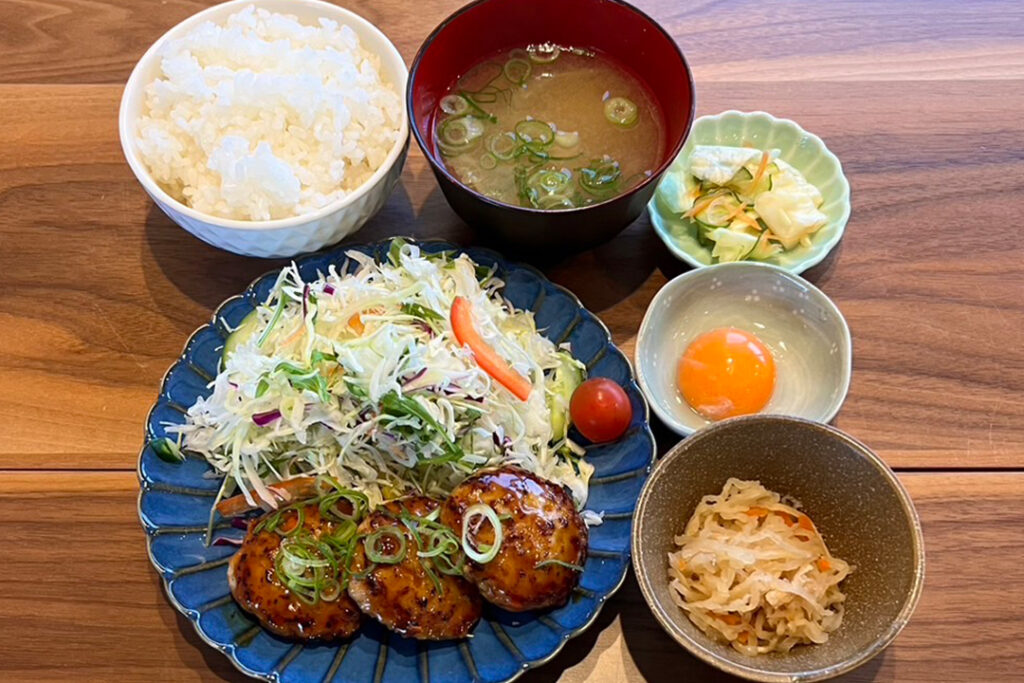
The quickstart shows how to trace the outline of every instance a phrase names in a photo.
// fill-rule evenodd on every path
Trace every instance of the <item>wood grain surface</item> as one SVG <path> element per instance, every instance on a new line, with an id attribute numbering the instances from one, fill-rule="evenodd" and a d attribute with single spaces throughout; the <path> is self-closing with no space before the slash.
<path id="1" fill-rule="evenodd" d="M 119 680 L 124 681 L 245 680 L 224 657 L 199 641 L 190 624 L 166 603 L 158 577 L 149 564 L 135 513 L 137 486 L 133 474 L 121 472 L 21 472 L 0 478 L 0 513 L 9 547 L 18 547 L 0 565 L 0 678 L 7 680 Z M 1024 473 L 911 473 L 901 476 L 921 514 L 929 554 L 925 592 L 912 622 L 885 654 L 842 680 L 849 683 L 900 681 L 1005 681 L 1021 674 L 1024 652 L 1014 635 L 1024 616 L 1024 569 L 1018 549 L 1024 545 Z M 686 654 L 665 634 L 649 612 L 631 575 L 588 631 L 570 643 L 555 660 L 523 678 L 528 683 L 551 681 L 609 683 L 626 680 L 675 681 L 732 681 Z"/>
<path id="2" fill-rule="evenodd" d="M 1015 634 L 1024 612 L 1024 503 L 1024 255 L 1017 218 L 1024 203 L 1024 5 L 1016 0 L 803 1 L 647 0 L 636 3 L 674 34 L 695 72 L 699 115 L 736 107 L 790 117 L 821 136 L 842 161 L 852 185 L 853 211 L 846 236 L 832 257 L 805 276 L 837 301 L 854 336 L 854 382 L 836 424 L 873 447 L 903 475 L 924 519 L 929 565 L 927 586 L 917 616 L 889 652 L 847 680 L 934 681 L 1024 680 L 1024 648 Z M 216 305 L 280 262 L 244 258 L 215 250 L 176 227 L 150 203 L 121 157 L 115 117 L 123 83 L 143 50 L 172 25 L 210 3 L 178 0 L 0 0 L 0 520 L 6 554 L 0 564 L 0 680 L 237 680 L 227 660 L 203 645 L 167 602 L 146 557 L 135 510 L 135 465 L 145 418 L 165 371 L 192 330 L 205 322 Z M 716 680 L 722 678 L 682 652 L 656 627 L 631 578 L 590 631 L 527 681 Z M 657 288 L 682 271 L 642 218 L 608 245 L 542 266 L 549 277 L 573 290 L 609 325 L 618 343 L 631 355 L 638 323 Z M 467 245 L 483 239 L 450 211 L 414 144 L 400 184 L 383 211 L 352 240 L 375 240 L 394 234 L 447 238 Z M 426 34 L 459 4 L 458 0 L 353 0 L 348 6 L 382 27 L 409 62 Z M 676 439 L 655 424 L 662 451 Z"/>

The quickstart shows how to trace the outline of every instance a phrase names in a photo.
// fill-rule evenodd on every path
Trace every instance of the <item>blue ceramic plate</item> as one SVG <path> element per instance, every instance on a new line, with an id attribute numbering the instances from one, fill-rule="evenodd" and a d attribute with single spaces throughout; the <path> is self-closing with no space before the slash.
<path id="1" fill-rule="evenodd" d="M 393 635 L 370 618 L 352 639 L 333 644 L 305 645 L 273 636 L 236 605 L 229 592 L 226 570 L 234 546 L 204 546 L 205 527 L 219 482 L 205 462 L 191 457 L 181 464 L 167 464 L 146 445 L 140 455 L 138 475 L 140 480 L 139 515 L 146 532 L 150 559 L 162 576 L 171 603 L 188 618 L 205 641 L 225 654 L 241 672 L 269 681 L 328 681 L 370 683 L 509 681 L 552 658 L 570 638 L 588 628 L 609 596 L 620 587 L 630 562 L 631 516 L 656 451 L 646 405 L 625 356 L 612 344 L 607 328 L 572 295 L 530 267 L 509 263 L 493 252 L 478 248 L 462 249 L 441 241 L 419 242 L 424 252 L 463 251 L 481 265 L 494 266 L 506 285 L 504 294 L 517 308 L 533 310 L 538 328 L 554 342 L 570 342 L 573 355 L 586 364 L 590 377 L 608 377 L 624 385 L 635 412 L 631 427 L 617 443 L 586 446 L 588 459 L 596 467 L 587 508 L 605 513 L 605 523 L 591 529 L 589 554 L 579 587 L 567 605 L 557 609 L 515 614 L 487 605 L 471 639 L 427 644 Z M 169 370 L 146 425 L 146 444 L 165 435 L 165 424 L 183 423 L 185 409 L 208 391 L 207 384 L 216 374 L 225 336 L 269 293 L 277 272 L 258 278 L 243 294 L 223 302 L 208 324 L 197 330 L 187 342 L 183 355 Z M 353 246 L 296 260 L 302 275 L 309 280 L 332 263 L 349 273 L 357 264 L 346 260 L 344 251 L 354 249 L 383 259 L 389 242 Z M 218 525 L 218 535 L 241 538 L 244 533 L 225 522 Z M 573 435 L 582 444 L 588 443 L 578 434 Z"/>

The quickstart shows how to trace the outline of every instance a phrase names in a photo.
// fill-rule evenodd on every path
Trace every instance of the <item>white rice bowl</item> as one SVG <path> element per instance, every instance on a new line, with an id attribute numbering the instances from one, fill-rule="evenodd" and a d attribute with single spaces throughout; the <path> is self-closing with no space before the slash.
<path id="1" fill-rule="evenodd" d="M 383 164 L 393 148 L 400 143 L 403 105 L 395 84 L 382 81 L 380 57 L 362 48 L 352 28 L 322 17 L 317 25 L 304 25 L 295 17 L 249 6 L 229 16 L 221 26 L 207 20 L 182 37 L 169 41 L 160 53 L 160 75 L 147 86 L 135 140 L 138 152 L 155 181 L 172 197 L 198 211 L 223 218 L 260 221 L 291 217 L 313 212 L 359 188 Z"/>

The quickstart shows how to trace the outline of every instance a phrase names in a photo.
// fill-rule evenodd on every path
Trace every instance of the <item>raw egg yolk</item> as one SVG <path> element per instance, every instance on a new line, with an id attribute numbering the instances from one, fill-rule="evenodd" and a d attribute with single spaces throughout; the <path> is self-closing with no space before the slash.
<path id="1" fill-rule="evenodd" d="M 752 334 L 736 328 L 729 327 L 712 330 L 697 337 L 684 352 L 678 367 L 678 384 L 684 399 L 698 413 L 710 420 L 718 420 L 733 416 L 756 413 L 765 407 L 773 393 L 776 373 L 774 361 L 768 348 Z"/>

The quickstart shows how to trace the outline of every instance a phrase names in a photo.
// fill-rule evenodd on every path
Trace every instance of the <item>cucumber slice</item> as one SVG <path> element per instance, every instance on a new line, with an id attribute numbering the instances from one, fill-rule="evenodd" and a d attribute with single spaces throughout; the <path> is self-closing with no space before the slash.
<path id="1" fill-rule="evenodd" d="M 734 177 L 727 183 L 731 185 L 736 184 L 749 183 L 753 178 L 753 173 L 745 167 L 741 167 Z"/>
<path id="2" fill-rule="evenodd" d="M 708 233 L 722 226 L 718 226 L 707 223 L 695 218 L 694 219 L 698 226 L 700 233 Z"/>
<path id="3" fill-rule="evenodd" d="M 708 180 L 699 181 L 699 187 L 702 193 L 708 193 L 722 190 L 723 186 L 717 184 L 712 181 Z"/>
<path id="4" fill-rule="evenodd" d="M 733 189 L 740 197 L 748 200 L 752 200 L 762 193 L 772 190 L 773 184 L 772 175 L 778 172 L 778 167 L 773 162 L 768 164 L 764 173 L 755 187 L 753 184 L 753 173 L 746 167 L 742 168 L 730 182 L 729 187 Z"/>
<path id="5" fill-rule="evenodd" d="M 570 422 L 569 407 L 572 395 L 585 378 L 585 367 L 565 352 L 559 352 L 560 363 L 554 370 L 548 380 L 546 396 L 552 430 L 552 441 L 557 442 L 566 438 Z"/>
<path id="6" fill-rule="evenodd" d="M 725 227 L 729 225 L 730 221 L 730 216 L 734 215 L 740 206 L 740 201 L 732 192 L 726 192 L 717 197 L 709 204 L 694 216 L 699 222 L 708 225 L 715 227 Z"/>
<path id="7" fill-rule="evenodd" d="M 259 317 L 256 310 L 252 310 L 242 321 L 238 327 L 229 335 L 225 341 L 222 353 L 222 362 L 226 362 L 230 354 L 234 352 L 238 347 L 253 337 L 259 330 Z"/>
<path id="8" fill-rule="evenodd" d="M 766 230 L 761 233 L 755 246 L 747 257 L 753 260 L 765 260 L 782 251 L 781 245 L 768 240 L 769 231 Z"/>

